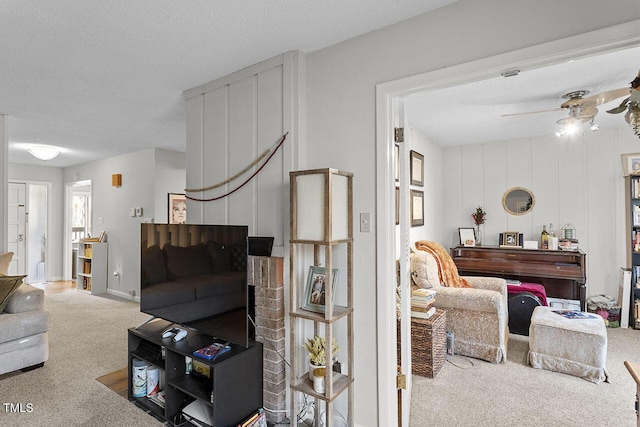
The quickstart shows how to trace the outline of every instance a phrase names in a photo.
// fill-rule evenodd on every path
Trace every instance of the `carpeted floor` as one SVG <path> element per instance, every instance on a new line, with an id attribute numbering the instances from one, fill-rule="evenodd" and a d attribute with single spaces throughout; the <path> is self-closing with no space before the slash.
<path id="1" fill-rule="evenodd" d="M 16 373 L 0 376 L 0 395 L 3 402 L 31 404 L 32 412 L 6 413 L 4 407 L 0 407 L 0 426 L 43 426 L 52 427 L 85 426 L 126 426 L 155 427 L 164 425 L 99 382 L 96 378 L 127 366 L 127 329 L 144 321 L 148 316 L 140 313 L 138 304 L 107 296 L 93 296 L 71 290 L 63 293 L 46 294 L 45 306 L 51 313 L 51 329 L 49 334 L 50 356 L 43 368 L 24 373 Z"/>
<path id="2" fill-rule="evenodd" d="M 640 360 L 640 331 L 629 329 L 608 329 L 607 369 L 610 375 L 609 383 L 594 384 L 580 378 L 549 371 L 534 369 L 527 365 L 528 337 L 510 334 L 507 363 L 493 364 L 477 360 L 454 356 L 451 363 L 446 363 L 435 379 L 413 376 L 410 425 L 415 427 L 428 426 L 606 426 L 632 427 L 636 425 L 636 416 L 634 408 L 636 385 L 622 362 L 626 360 Z"/>

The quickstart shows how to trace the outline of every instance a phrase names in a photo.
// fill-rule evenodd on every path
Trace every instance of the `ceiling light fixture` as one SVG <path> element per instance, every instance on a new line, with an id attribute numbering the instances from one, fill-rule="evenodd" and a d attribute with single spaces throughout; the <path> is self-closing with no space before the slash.
<path id="1" fill-rule="evenodd" d="M 592 119 L 589 124 L 591 131 L 598 131 L 600 128 L 598 124 L 594 122 L 594 119 Z"/>
<path id="2" fill-rule="evenodd" d="M 44 146 L 30 146 L 27 150 L 31 155 L 40 160 L 45 161 L 52 160 L 60 154 L 60 150 L 54 147 Z"/>

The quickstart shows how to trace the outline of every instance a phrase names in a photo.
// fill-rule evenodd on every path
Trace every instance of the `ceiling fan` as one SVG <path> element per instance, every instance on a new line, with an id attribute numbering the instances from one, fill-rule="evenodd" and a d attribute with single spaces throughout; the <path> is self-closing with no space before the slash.
<path id="1" fill-rule="evenodd" d="M 621 88 L 602 92 L 591 96 L 585 97 L 591 92 L 587 89 L 573 90 L 561 95 L 561 98 L 566 99 L 560 106 L 560 108 L 530 112 L 500 115 L 504 117 L 533 114 L 556 111 L 561 111 L 565 108 L 568 112 L 568 116 L 555 122 L 562 126 L 558 136 L 568 133 L 575 132 L 580 124 L 590 122 L 590 128 L 594 131 L 598 130 L 599 126 L 593 121 L 598 112 L 597 106 L 628 95 L 630 90 L 629 88 Z"/>

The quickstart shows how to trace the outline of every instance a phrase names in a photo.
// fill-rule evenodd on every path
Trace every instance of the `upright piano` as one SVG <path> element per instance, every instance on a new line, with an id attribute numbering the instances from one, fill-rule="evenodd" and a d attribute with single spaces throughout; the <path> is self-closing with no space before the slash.
<path id="1" fill-rule="evenodd" d="M 548 297 L 576 300 L 580 301 L 581 310 L 585 311 L 586 289 L 586 255 L 582 251 L 536 250 L 483 245 L 475 247 L 468 247 L 460 246 L 450 249 L 451 255 L 461 275 L 498 277 L 542 284 L 545 288 Z"/>

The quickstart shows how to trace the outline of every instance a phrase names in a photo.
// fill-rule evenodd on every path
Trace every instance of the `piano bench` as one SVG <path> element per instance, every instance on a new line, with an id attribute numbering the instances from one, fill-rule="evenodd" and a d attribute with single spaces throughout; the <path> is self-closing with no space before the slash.
<path id="1" fill-rule="evenodd" d="M 535 368 L 558 372 L 576 376 L 595 383 L 608 380 L 608 374 L 605 366 L 607 350 L 607 331 L 602 317 L 598 316 L 587 318 L 567 318 L 557 313 L 550 307 L 539 306 L 534 309 L 531 319 L 528 357 L 530 365 Z"/>

